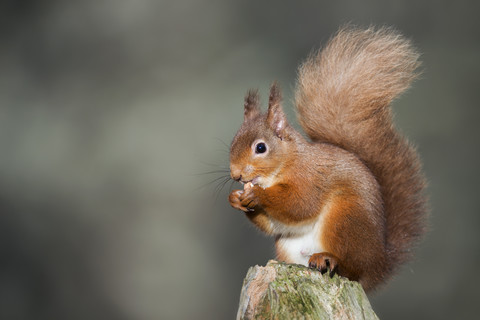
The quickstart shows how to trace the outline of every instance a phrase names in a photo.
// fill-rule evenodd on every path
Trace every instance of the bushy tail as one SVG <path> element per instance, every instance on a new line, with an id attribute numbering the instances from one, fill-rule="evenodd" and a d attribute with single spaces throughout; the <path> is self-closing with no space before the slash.
<path id="1" fill-rule="evenodd" d="M 300 67 L 296 95 L 296 103 L 299 121 L 311 140 L 331 143 L 341 147 L 357 155 L 370 168 L 381 187 L 386 212 L 388 260 L 391 270 L 409 258 L 409 252 L 417 239 L 424 233 L 425 225 L 426 200 L 424 195 L 425 181 L 421 171 L 421 165 L 414 148 L 394 128 L 391 110 L 389 106 L 393 99 L 406 90 L 417 75 L 415 71 L 419 65 L 418 56 L 410 42 L 394 31 L 387 28 L 361 30 L 351 27 L 345 27 L 340 30 L 318 54 L 313 55 Z"/>

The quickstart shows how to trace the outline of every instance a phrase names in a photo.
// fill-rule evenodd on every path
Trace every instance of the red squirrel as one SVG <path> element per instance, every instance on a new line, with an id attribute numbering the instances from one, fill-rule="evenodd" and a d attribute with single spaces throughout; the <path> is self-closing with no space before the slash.
<path id="1" fill-rule="evenodd" d="M 407 89 L 418 74 L 418 54 L 408 40 L 389 28 L 369 28 L 364 30 L 353 27 L 345 27 L 340 29 L 321 51 L 311 56 L 300 66 L 295 94 L 295 102 L 298 119 L 309 140 L 289 125 L 281 106 L 281 94 L 276 82 L 271 86 L 267 113 L 260 112 L 258 91 L 250 90 L 245 97 L 244 121 L 233 140 L 230 151 L 230 172 L 232 179 L 244 183 L 244 189 L 231 192 L 229 202 L 234 208 L 244 211 L 249 220 L 266 234 L 274 236 L 277 260 L 305 265 L 331 275 L 335 273 L 360 283 L 367 292 L 384 283 L 400 265 L 410 258 L 412 249 L 425 230 L 426 206 L 425 181 L 416 151 L 394 127 L 390 105 L 393 99 Z"/>

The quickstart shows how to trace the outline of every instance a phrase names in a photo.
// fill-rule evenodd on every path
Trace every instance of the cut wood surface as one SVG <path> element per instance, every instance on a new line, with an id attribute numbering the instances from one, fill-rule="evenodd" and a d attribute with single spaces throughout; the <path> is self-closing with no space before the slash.
<path id="1" fill-rule="evenodd" d="M 237 319 L 361 319 L 378 319 L 371 307 L 369 300 L 360 284 L 338 276 L 330 278 L 327 274 L 323 275 L 319 272 L 300 265 L 286 264 L 270 260 L 266 266 L 254 266 L 249 269 L 243 284 L 238 312 Z"/>

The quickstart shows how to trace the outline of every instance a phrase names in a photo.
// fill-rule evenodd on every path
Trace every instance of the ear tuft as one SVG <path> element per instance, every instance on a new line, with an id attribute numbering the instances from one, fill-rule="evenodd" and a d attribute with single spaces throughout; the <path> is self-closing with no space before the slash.
<path id="1" fill-rule="evenodd" d="M 276 105 L 280 105 L 282 98 L 281 91 L 277 82 L 275 81 L 274 81 L 271 86 L 270 90 L 269 101 L 269 108 Z"/>
<path id="2" fill-rule="evenodd" d="M 258 90 L 254 89 L 250 89 L 247 93 L 245 97 L 244 110 L 244 121 L 246 121 L 255 117 L 260 113 L 259 102 L 260 98 L 259 95 Z"/>
<path id="3" fill-rule="evenodd" d="M 275 133 L 279 138 L 283 140 L 286 136 L 287 119 L 282 109 L 281 104 L 281 92 L 278 85 L 275 81 L 271 87 L 270 91 L 269 100 L 269 105 L 267 117 L 267 122 L 269 126 L 273 129 Z"/>

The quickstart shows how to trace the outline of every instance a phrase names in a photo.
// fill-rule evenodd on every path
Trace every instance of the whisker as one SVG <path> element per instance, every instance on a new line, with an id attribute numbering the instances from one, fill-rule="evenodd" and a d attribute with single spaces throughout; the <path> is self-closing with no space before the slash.
<path id="1" fill-rule="evenodd" d="M 215 187 L 214 192 L 215 190 L 215 193 L 219 192 L 219 190 L 220 186 L 227 182 L 230 178 L 228 177 L 223 177 L 223 180 L 219 181 Z"/>
<path id="2" fill-rule="evenodd" d="M 220 196 L 221 191 L 225 185 L 229 180 L 231 180 L 229 176 L 228 178 L 227 178 L 222 182 L 221 182 L 217 185 L 215 193 L 216 193 L 215 198 L 215 202 L 217 201 L 219 194 Z"/>
<path id="3" fill-rule="evenodd" d="M 218 177 L 211 181 L 207 183 L 206 183 L 199 187 L 194 190 L 197 191 L 206 187 L 220 180 L 221 179 L 230 179 L 230 176 L 224 175 L 219 177 Z"/>
<path id="4" fill-rule="evenodd" d="M 222 173 L 229 174 L 230 172 L 230 170 L 214 170 L 212 171 L 204 172 L 192 174 L 189 175 L 192 176 L 198 176 L 212 174 L 218 173 Z"/>
<path id="5" fill-rule="evenodd" d="M 229 168 L 216 164 L 209 163 L 201 160 L 198 161 L 203 164 L 208 166 L 217 168 L 227 170 L 229 170 Z"/>
<path id="6" fill-rule="evenodd" d="M 217 137 L 215 139 L 222 143 L 227 149 L 228 151 L 230 148 L 230 146 L 226 144 L 223 140 Z"/>
<path id="7" fill-rule="evenodd" d="M 232 179 L 231 184 L 230 182 L 229 193 L 233 190 L 232 189 L 233 185 L 235 182 L 236 181 Z"/>

